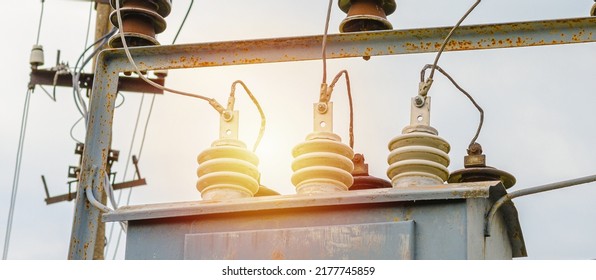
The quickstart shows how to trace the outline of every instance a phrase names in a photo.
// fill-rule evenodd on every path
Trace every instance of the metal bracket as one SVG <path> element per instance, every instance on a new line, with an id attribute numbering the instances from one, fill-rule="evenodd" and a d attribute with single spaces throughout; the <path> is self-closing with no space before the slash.
<path id="1" fill-rule="evenodd" d="M 239 120 L 239 111 L 235 110 L 233 113 L 228 115 L 225 113 L 220 115 L 220 139 L 233 139 L 238 140 Z M 225 117 L 228 116 L 228 118 Z"/>
<path id="2" fill-rule="evenodd" d="M 326 132 L 333 133 L 333 102 L 328 102 L 326 103 L 320 102 L 313 104 L 313 128 L 314 132 Z"/>
<path id="3" fill-rule="evenodd" d="M 418 126 L 422 125 L 426 126 L 430 126 L 430 110 L 431 96 L 422 96 L 418 95 L 412 98 L 410 126 Z"/>

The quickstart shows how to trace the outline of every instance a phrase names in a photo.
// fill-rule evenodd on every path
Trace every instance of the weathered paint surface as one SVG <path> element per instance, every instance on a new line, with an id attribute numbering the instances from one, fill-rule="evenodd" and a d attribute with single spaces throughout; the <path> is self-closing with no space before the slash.
<path id="1" fill-rule="evenodd" d="M 312 36 L 209 43 L 131 48 L 131 52 L 140 70 L 206 67 L 311 60 L 321 59 L 321 49 L 322 36 Z M 459 51 L 552 45 L 596 42 L 596 17 L 579 18 L 541 21 L 463 26 L 457 29 L 444 51 Z M 327 58 L 341 58 L 409 54 L 435 52 L 439 50 L 444 39 L 452 27 L 348 33 L 328 35 Z M 122 50 L 109 50 L 103 56 L 120 71 L 133 71 Z"/>
<path id="2" fill-rule="evenodd" d="M 249 231 L 224 232 L 189 234 L 185 235 L 184 259 L 301 259 L 305 260 L 312 259 L 413 259 L 415 235 L 415 223 L 411 221 L 398 222 L 302 228 L 291 228 Z"/>

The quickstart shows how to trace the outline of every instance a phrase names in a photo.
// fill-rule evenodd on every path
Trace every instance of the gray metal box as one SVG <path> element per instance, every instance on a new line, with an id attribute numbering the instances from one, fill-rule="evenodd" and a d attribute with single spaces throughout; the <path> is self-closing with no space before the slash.
<path id="1" fill-rule="evenodd" d="M 315 195 L 291 195 L 251 198 L 217 202 L 200 201 L 124 207 L 114 213 L 104 215 L 104 221 L 128 221 L 126 259 L 508 259 L 527 256 L 515 205 L 510 203 L 501 208 L 499 214 L 492 223 L 490 237 L 484 237 L 485 214 L 495 200 L 505 194 L 505 188 L 498 182 L 482 182 L 480 183 L 454 184 L 425 187 L 364 190 Z"/>

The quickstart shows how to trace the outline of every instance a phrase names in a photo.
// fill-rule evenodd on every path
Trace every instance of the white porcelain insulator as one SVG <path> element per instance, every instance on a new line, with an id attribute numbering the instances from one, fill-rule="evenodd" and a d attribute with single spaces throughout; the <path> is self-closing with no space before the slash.
<path id="1" fill-rule="evenodd" d="M 347 191 L 353 183 L 353 177 L 351 173 L 354 169 L 354 165 L 352 161 L 354 154 L 353 150 L 347 145 L 341 142 L 341 138 L 336 134 L 328 132 L 315 132 L 308 135 L 305 142 L 298 144 L 292 151 L 294 158 L 292 165 L 293 174 L 291 179 L 298 193 L 303 194 L 322 193 L 342 191 Z"/>
<path id="2" fill-rule="evenodd" d="M 36 67 L 44 65 L 44 55 L 43 46 L 41 45 L 33 45 L 30 55 L 30 62 L 31 66 Z"/>
<path id="3" fill-rule="evenodd" d="M 438 136 L 425 132 L 411 132 L 399 136 L 392 139 L 389 144 L 390 153 L 388 157 L 389 168 L 387 174 L 391 180 L 393 187 L 406 187 L 415 185 L 419 186 L 430 185 L 441 185 L 448 179 L 449 173 L 447 168 L 450 162 L 448 154 L 450 146 L 445 140 Z"/>
<path id="4" fill-rule="evenodd" d="M 247 149 L 245 144 L 239 140 L 227 139 L 221 139 L 214 142 L 211 147 L 200 154 L 197 159 L 199 166 L 197 173 L 199 178 L 196 186 L 204 200 L 223 200 L 247 197 L 252 197 L 259 190 L 259 173 L 257 165 L 259 161 L 256 155 L 251 151 Z"/>

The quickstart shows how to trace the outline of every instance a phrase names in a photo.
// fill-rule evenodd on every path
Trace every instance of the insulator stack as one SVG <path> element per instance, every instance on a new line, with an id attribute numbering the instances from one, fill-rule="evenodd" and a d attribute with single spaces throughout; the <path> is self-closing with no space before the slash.
<path id="1" fill-rule="evenodd" d="M 171 0 L 111 0 L 111 6 L 116 9 L 116 1 L 120 1 L 120 12 L 122 19 L 122 27 L 119 26 L 116 11 L 113 11 L 110 15 L 110 19 L 113 25 L 121 29 L 124 34 L 126 42 L 129 47 L 159 45 L 159 43 L 156 39 L 156 34 L 162 33 L 166 28 L 167 24 L 164 18 L 170 14 L 171 10 Z M 120 35 L 118 33 L 109 40 L 109 46 L 113 48 L 119 48 L 123 47 Z"/>
<path id="2" fill-rule="evenodd" d="M 380 30 L 389 30 L 393 28 L 392 24 L 387 20 L 387 15 L 391 14 L 395 11 L 397 6 L 395 0 L 339 0 L 338 4 L 341 10 L 347 13 L 347 17 L 340 23 L 340 32 L 344 33 L 349 32 L 371 31 Z"/>
<path id="3" fill-rule="evenodd" d="M 201 193 L 202 198 L 206 200 L 223 200 L 247 197 L 252 197 L 259 189 L 259 180 L 260 174 L 257 166 L 259 162 L 258 158 L 255 153 L 247 149 L 245 144 L 241 141 L 237 139 L 238 123 L 238 112 L 234 111 L 233 117 L 226 119 L 225 115 L 221 117 L 220 138 L 212 143 L 211 147 L 199 154 L 197 160 L 199 164 L 197 174 L 199 178 L 196 187 Z"/>
<path id="4" fill-rule="evenodd" d="M 259 161 L 256 155 L 247 149 L 245 144 L 241 141 L 228 139 L 223 140 L 221 139 L 214 142 L 211 147 L 200 154 L 197 159 L 199 166 L 197 173 L 199 179 L 196 186 L 201 193 L 203 199 L 208 200 L 218 200 L 239 198 L 246 197 L 251 197 L 259 190 L 259 173 L 257 165 Z"/>
<path id="5" fill-rule="evenodd" d="M 448 167 L 450 162 L 448 154 L 450 146 L 445 140 L 438 136 L 438 132 L 433 128 L 429 126 L 430 118 L 430 97 L 424 97 L 423 103 L 412 107 L 411 125 L 404 128 L 401 135 L 392 139 L 389 144 L 390 153 L 388 157 L 389 168 L 387 174 L 391 180 L 393 187 L 423 186 L 434 185 L 441 185 L 448 179 L 449 175 Z M 422 97 L 416 97 L 412 101 L 414 105 Z"/>
<path id="6" fill-rule="evenodd" d="M 347 191 L 353 183 L 353 178 L 351 173 L 354 168 L 352 160 L 354 153 L 352 149 L 347 145 L 341 142 L 341 138 L 332 132 L 332 103 L 325 104 L 321 103 L 315 105 L 314 132 L 308 135 L 305 142 L 298 144 L 292 151 L 294 158 L 292 165 L 293 174 L 291 179 L 298 193 L 303 194 L 321 193 L 343 191 Z M 320 111 L 321 104 L 326 108 Z"/>
<path id="7" fill-rule="evenodd" d="M 596 3 L 592 6 L 590 14 L 592 16 L 596 16 Z"/>

